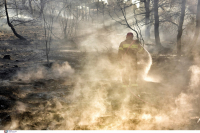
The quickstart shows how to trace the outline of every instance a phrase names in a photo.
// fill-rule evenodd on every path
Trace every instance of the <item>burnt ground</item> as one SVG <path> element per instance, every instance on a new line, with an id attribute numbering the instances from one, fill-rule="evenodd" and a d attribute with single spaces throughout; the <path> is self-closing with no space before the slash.
<path id="1" fill-rule="evenodd" d="M 45 48 L 43 44 L 42 38 L 39 40 L 30 39 L 26 41 L 19 40 L 12 36 L 10 36 L 1 40 L 0 53 L 0 104 L 0 129 L 15 129 L 24 130 L 33 129 L 42 130 L 51 129 L 49 130 L 62 129 L 86 130 L 93 129 L 127 129 L 131 130 L 138 129 L 161 129 L 163 130 L 178 129 L 182 130 L 187 129 L 193 130 L 200 129 L 198 121 L 199 110 L 191 108 L 191 110 L 183 113 L 191 114 L 184 118 L 183 116 L 184 122 L 177 121 L 175 120 L 161 123 L 153 122 L 154 118 L 146 120 L 140 118 L 140 114 L 151 112 L 156 109 L 158 114 L 163 111 L 170 110 L 171 107 L 177 108 L 176 99 L 181 93 L 188 93 L 190 78 L 191 77 L 189 67 L 193 64 L 184 58 L 177 62 L 176 57 L 169 55 L 153 55 L 153 62 L 149 74 L 157 77 L 161 80 L 159 82 L 141 81 L 141 82 L 138 88 L 132 88 L 132 92 L 136 95 L 132 96 L 131 111 L 136 114 L 136 117 L 125 120 L 118 126 L 112 127 L 113 120 L 117 121 L 118 116 L 114 113 L 112 113 L 107 116 L 100 116 L 96 122 L 90 125 L 84 124 L 80 125 L 78 120 L 73 121 L 74 125 L 70 128 L 62 124 L 69 118 L 62 114 L 69 111 L 73 112 L 70 116 L 80 117 L 78 111 L 84 103 L 80 104 L 85 99 L 78 99 L 74 102 L 68 97 L 74 93 L 74 88 L 78 84 L 84 88 L 85 83 L 78 83 L 78 77 L 87 79 L 87 73 L 82 73 L 86 67 L 95 68 L 95 66 L 87 66 L 87 57 L 90 56 L 90 62 L 95 62 L 100 58 L 94 53 L 90 53 L 78 50 L 73 44 L 64 45 L 58 40 L 54 40 L 50 56 L 51 67 L 46 67 L 46 63 Z M 93 91 L 105 91 L 107 101 L 112 101 L 110 105 L 106 105 L 107 108 L 118 109 L 117 99 L 113 98 L 116 92 L 121 93 L 121 84 L 116 81 L 103 80 L 98 82 L 94 82 L 88 79 L 87 84 Z M 67 61 L 74 71 L 73 75 L 65 75 L 53 77 L 49 76 L 45 77 L 33 78 L 29 77 L 27 81 L 24 76 L 18 77 L 19 72 L 28 73 L 33 70 L 33 74 L 38 67 L 44 67 L 47 71 L 51 71 L 53 68 L 53 64 L 59 64 L 61 65 Z M 116 63 L 116 53 L 110 53 L 102 56 L 109 56 L 109 59 Z M 2 59 L 6 55 L 10 55 L 12 59 Z M 198 101 L 194 101 L 193 106 L 198 106 Z M 169 116 L 170 119 L 174 119 L 174 116 Z M 153 125 L 144 127 L 140 125 Z M 177 113 L 177 119 L 181 119 Z M 102 75 L 108 76 L 102 72 L 101 70 Z M 95 94 L 91 93 L 91 98 Z M 162 105 L 166 103 L 166 107 Z M 167 104 L 170 103 L 170 107 Z"/>

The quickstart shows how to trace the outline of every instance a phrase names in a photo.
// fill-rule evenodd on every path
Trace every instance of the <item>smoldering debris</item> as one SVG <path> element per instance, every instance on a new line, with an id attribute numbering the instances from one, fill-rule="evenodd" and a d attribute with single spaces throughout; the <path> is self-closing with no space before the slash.
<path id="1" fill-rule="evenodd" d="M 54 79 L 68 77 L 72 76 L 74 72 L 73 68 L 71 68 L 71 66 L 67 63 L 69 62 L 65 62 L 60 64 L 58 63 L 53 63 L 51 67 L 52 68 L 48 68 L 44 66 L 40 65 L 36 65 L 35 67 L 31 67 L 26 70 L 20 71 L 18 72 L 14 78 L 15 81 L 19 80 L 22 81 L 38 80 L 41 79 Z"/>
<path id="2" fill-rule="evenodd" d="M 137 88 L 131 88 L 133 93 L 138 96 L 137 98 L 133 95 L 132 95 L 128 89 L 122 88 L 120 76 L 121 70 L 118 66 L 117 61 L 115 61 L 116 53 L 109 54 L 105 52 L 103 53 L 98 53 L 98 56 L 94 56 L 96 53 L 87 54 L 84 60 L 85 64 L 81 72 L 75 74 L 75 71 L 67 62 L 63 63 L 54 63 L 51 68 L 47 68 L 41 65 L 40 66 L 36 66 L 25 71 L 19 72 L 15 78 L 15 80 L 30 81 L 36 80 L 42 83 L 43 79 L 51 79 L 62 78 L 67 81 L 60 84 L 55 83 L 55 87 L 51 87 L 49 82 L 45 83 L 44 92 L 38 92 L 39 89 L 29 89 L 21 99 L 27 99 L 27 102 L 22 101 L 17 104 L 18 114 L 11 116 L 12 122 L 5 128 L 20 129 L 55 129 L 68 130 L 77 129 L 82 130 L 86 129 L 101 130 L 108 130 L 127 129 L 131 130 L 135 129 L 140 130 L 147 129 L 151 130 L 160 129 L 189 129 L 191 128 L 183 125 L 190 125 L 190 118 L 196 115 L 197 108 L 193 107 L 197 105 L 192 103 L 198 96 L 194 97 L 194 94 L 189 94 L 181 91 L 177 96 L 173 97 L 173 91 L 175 86 L 153 81 L 150 82 L 146 81 L 141 82 L 142 85 Z M 143 74 L 147 75 L 147 68 L 151 67 L 151 61 L 144 61 Z M 74 82 L 74 86 L 69 86 L 68 76 L 73 78 Z M 193 82 L 193 80 L 197 78 L 191 78 L 190 86 L 198 86 L 198 82 Z M 199 75 L 195 72 L 198 68 L 196 65 L 195 69 L 190 69 L 194 77 Z M 18 121 L 17 115 L 24 116 Z M 37 86 L 44 85 L 38 83 Z"/>
<path id="3" fill-rule="evenodd" d="M 198 109 L 193 107 L 197 105 L 193 101 L 198 97 L 194 95 L 182 92 L 176 97 L 171 97 L 174 95 L 170 93 L 170 89 L 177 89 L 172 87 L 174 86 L 158 85 L 161 83 L 151 82 L 143 81 L 143 86 L 136 89 L 132 89 L 133 93 L 146 102 L 141 101 L 130 93 L 127 89 L 121 87 L 120 74 L 120 69 L 117 69 L 117 65 L 106 56 L 99 57 L 97 60 L 91 60 L 91 56 L 88 56 L 88 61 L 85 67 L 81 73 L 75 74 L 74 71 L 67 62 L 63 64 L 55 63 L 50 70 L 42 66 L 31 69 L 26 73 L 19 73 L 18 78 L 24 77 L 24 80 L 38 80 L 52 77 L 54 73 L 54 78 L 64 77 L 67 75 L 74 76 L 75 83 L 73 87 L 66 86 L 67 80 L 62 84 L 60 84 L 63 88 L 56 86 L 60 89 L 51 89 L 51 91 L 47 91 L 49 84 L 46 85 L 45 93 L 33 92 L 33 89 L 26 92 L 25 96 L 21 97 L 23 99 L 29 98 L 28 102 L 22 101 L 16 103 L 17 114 L 11 116 L 12 122 L 3 128 L 6 129 L 21 129 L 25 130 L 32 129 L 57 129 L 66 130 L 77 129 L 82 130 L 86 129 L 101 130 L 126 130 L 124 129 L 132 130 L 134 129 L 139 130 L 150 129 L 148 130 L 177 129 L 190 129 L 190 127 L 185 125 L 190 125 L 191 119 L 197 113 L 195 113 Z M 192 78 L 190 82 L 190 86 L 198 86 L 198 82 L 192 82 L 196 78 Z M 190 68 L 194 77 L 195 77 L 197 65 L 195 70 Z M 19 122 L 18 116 L 22 116 Z M 147 88 L 151 86 L 151 90 Z"/>
<path id="4" fill-rule="evenodd" d="M 151 103 L 155 102 L 161 107 L 157 108 L 147 103 L 141 103 L 137 104 L 137 99 L 135 99 L 130 95 L 130 91 L 125 94 L 129 94 L 124 100 L 122 97 L 122 92 L 126 91 L 122 89 L 119 84 L 111 82 L 100 82 L 100 79 L 96 80 L 92 80 L 92 83 L 88 82 L 82 78 L 77 82 L 77 86 L 75 86 L 73 96 L 69 99 L 76 99 L 77 104 L 75 104 L 77 108 L 81 110 L 80 113 L 77 109 L 74 118 L 80 118 L 73 121 L 75 127 L 72 128 L 68 125 L 70 129 L 76 129 L 75 125 L 80 126 L 77 129 L 150 129 L 148 130 L 157 129 L 190 129 L 181 125 L 185 125 L 190 124 L 190 118 L 195 115 L 192 111 L 193 107 L 193 100 L 197 98 L 191 98 L 195 95 L 190 95 L 186 93 L 182 93 L 173 99 L 171 99 L 171 95 L 159 93 L 158 94 L 160 97 L 155 96 L 156 94 L 152 95 L 156 92 L 150 92 L 151 95 L 146 95 L 145 97 L 140 94 L 142 99 Z M 100 61 L 103 66 L 99 67 L 97 62 L 95 69 L 89 69 L 93 71 L 89 77 L 98 78 L 98 69 L 101 68 L 103 69 L 104 67 L 109 68 L 108 66 L 112 66 L 112 63 L 108 64 L 109 60 L 103 59 L 103 64 L 101 59 Z M 165 92 L 165 89 L 174 89 L 172 85 L 171 88 L 161 88 L 159 89 Z M 130 97 L 133 98 L 132 105 L 129 103 Z M 140 107 L 140 112 L 133 110 Z M 108 72 L 111 77 L 117 77 Z M 73 118 L 73 115 L 70 115 L 70 122 Z M 108 121 L 100 120 L 101 118 L 109 120 Z M 136 122 L 131 122 L 129 122 L 130 119 Z M 119 103 L 115 106 L 113 103 Z M 139 88 L 142 90 L 144 91 L 146 89 Z M 115 107 L 119 109 L 113 110 Z M 154 97 L 155 101 L 151 98 Z M 134 123 L 134 126 L 130 126 L 133 124 Z M 120 89 L 121 91 L 116 91 Z M 114 117 L 113 119 L 108 119 Z"/>
<path id="5" fill-rule="evenodd" d="M 141 72 L 144 78 L 153 79 L 149 81 L 142 80 L 140 83 L 138 88 L 132 88 L 131 90 L 138 98 L 131 94 L 129 90 L 125 88 L 122 88 L 121 79 L 121 73 L 122 69 L 118 67 L 117 56 L 117 52 L 109 51 L 86 52 L 83 60 L 82 56 L 79 57 L 83 64 L 81 71 L 77 72 L 70 66 L 68 62 L 61 63 L 57 62 L 53 63 L 50 68 L 40 65 L 33 66 L 25 70 L 20 71 L 13 79 L 15 81 L 32 82 L 34 86 L 30 84 L 20 84 L 21 90 L 18 101 L 16 105 L 17 113 L 10 116 L 11 122 L 1 129 L 20 129 L 24 130 L 33 129 L 71 130 L 76 129 L 82 130 L 86 129 L 103 130 L 123 130 L 127 129 L 131 130 L 135 129 L 139 130 L 172 129 L 191 129 L 190 127 L 184 125 L 190 125 L 191 117 L 197 117 L 198 108 L 196 102 L 197 95 L 181 91 L 182 88 L 177 88 L 177 82 L 173 84 L 169 84 L 166 79 L 156 79 L 155 77 L 166 75 L 167 71 L 164 71 L 168 64 L 172 64 L 171 62 L 165 61 L 152 67 L 152 61 L 151 56 L 147 56 L 147 60 L 142 60 L 139 65 L 143 65 Z M 190 70 L 192 77 L 190 80 L 190 87 L 197 90 L 199 82 L 198 81 L 198 66 L 193 66 Z M 151 69 L 151 68 L 160 72 L 159 76 L 154 73 L 148 74 Z M 175 97 L 174 95 L 174 90 L 180 90 Z M 64 82 L 58 82 L 55 80 L 61 78 Z M 73 86 L 71 84 L 68 77 L 70 77 L 73 82 Z M 185 68 L 180 65 L 177 69 Z M 175 74 L 181 74 L 175 71 L 174 70 Z M 174 78 L 170 77 L 172 81 Z M 46 82 L 43 80 L 47 78 Z"/>
<path id="6" fill-rule="evenodd" d="M 175 61 L 174 55 L 169 59 L 165 55 L 154 57 L 148 54 L 148 59 L 144 59 L 138 62 L 138 66 L 140 66 L 140 78 L 138 87 L 128 89 L 122 87 L 121 80 L 122 69 L 118 66 L 117 55 L 119 44 L 125 38 L 125 34 L 131 30 L 118 25 L 115 27 L 116 22 L 108 19 L 104 24 L 90 23 L 86 21 L 79 26 L 81 33 L 77 29 L 78 38 L 69 37 L 63 39 L 74 39 L 74 41 L 80 49 L 71 49 L 69 50 L 61 49 L 68 52 L 66 56 L 73 58 L 80 57 L 80 69 L 76 71 L 75 67 L 77 64 L 73 62 L 72 68 L 68 62 L 54 62 L 51 67 L 47 67 L 41 64 L 32 66 L 26 69 L 21 69 L 12 79 L 12 81 L 0 81 L 0 84 L 5 87 L 0 101 L 8 101 L 9 105 L 8 111 L 3 104 L 0 105 L 1 109 L 0 118 L 0 129 L 42 130 L 40 129 L 55 130 L 57 129 L 62 130 L 121 130 L 136 130 L 189 129 L 199 129 L 199 73 L 200 69 L 198 65 L 198 60 L 199 56 L 195 54 L 196 64 L 191 65 L 189 60 Z M 169 33 L 175 33 L 174 27 L 163 25 L 160 30 L 160 32 L 173 31 Z M 161 35 L 162 45 L 165 40 L 174 40 L 174 36 L 170 36 L 173 34 Z M 22 14 L 17 17 L 24 20 L 30 20 L 32 15 Z M 62 30 L 58 28 L 60 26 L 55 22 L 56 35 L 61 37 Z M 145 47 L 152 53 L 157 53 L 154 44 Z M 186 26 L 188 32 L 182 35 L 185 40 L 187 33 L 191 39 L 193 31 L 188 30 L 191 26 Z M 78 52 L 74 54 L 68 51 L 83 51 L 86 56 L 75 56 Z M 166 46 L 170 48 L 170 53 L 174 54 L 173 46 L 166 42 Z M 50 57 L 57 56 L 53 51 L 59 47 L 53 45 L 57 48 L 51 50 Z M 0 25 L 5 25 L 6 19 L 2 18 Z M 11 85 L 18 86 L 11 91 L 9 91 Z M 182 50 L 185 51 L 189 45 L 185 45 Z M 38 37 L 43 38 L 41 34 L 37 31 Z M 63 41 L 63 47 L 64 49 L 64 42 L 67 46 L 69 42 Z M 146 40 L 153 44 L 155 40 Z M 145 28 L 141 28 L 141 32 L 144 33 Z M 11 16 L 15 13 L 11 10 L 10 14 Z M 38 54 L 40 53 L 37 49 L 34 53 Z M 127 11 L 127 17 L 131 14 Z M 102 21 L 99 17 L 96 21 Z M 68 15 L 66 18 L 72 19 Z M 5 29 L 9 30 L 7 25 Z M 189 21 L 184 24 L 188 25 Z M 67 27 L 66 29 L 74 30 Z M 169 52 L 165 48 L 166 53 Z M 33 47 L 28 50 L 33 50 Z M 104 25 L 111 25 L 107 27 Z M 183 42 L 185 44 L 188 40 Z M 62 58 L 66 61 L 68 59 Z M 60 82 L 61 78 L 63 82 Z"/>

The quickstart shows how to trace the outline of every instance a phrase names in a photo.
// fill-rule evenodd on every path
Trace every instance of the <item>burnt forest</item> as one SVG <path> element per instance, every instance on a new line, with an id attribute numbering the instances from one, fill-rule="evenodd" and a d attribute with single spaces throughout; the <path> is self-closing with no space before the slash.
<path id="1" fill-rule="evenodd" d="M 0 0 L 0 130 L 200 130 L 200 29 L 200 0 Z M 119 54 L 119 50 L 124 50 L 126 54 L 130 47 L 136 54 L 129 64 L 133 63 L 137 64 L 133 67 L 127 68 L 125 64 L 130 61 L 126 60 L 125 55 L 120 61 Z M 125 44 L 121 47 L 122 42 L 125 41 L 131 33 L 135 44 Z M 131 86 L 133 76 L 132 73 L 136 74 L 136 83 Z M 128 79 L 129 84 L 124 86 L 123 77 Z M 137 48 L 141 48 L 143 53 L 138 54 Z M 124 71 L 126 71 L 128 76 L 124 76 Z"/>

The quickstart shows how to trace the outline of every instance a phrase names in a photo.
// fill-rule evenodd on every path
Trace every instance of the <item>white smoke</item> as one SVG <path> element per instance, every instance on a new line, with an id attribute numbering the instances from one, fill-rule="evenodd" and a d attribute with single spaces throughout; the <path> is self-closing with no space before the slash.
<path id="1" fill-rule="evenodd" d="M 75 72 L 74 71 L 71 67 L 68 62 L 65 62 L 61 64 L 55 63 L 54 62 L 50 70 L 49 71 L 46 67 L 42 66 L 31 67 L 27 70 L 24 70 L 27 72 L 22 71 L 18 72 L 17 76 L 16 76 L 15 80 L 20 80 L 18 79 L 26 81 L 32 80 L 43 79 L 50 79 L 68 77 L 73 76 L 71 75 Z"/>

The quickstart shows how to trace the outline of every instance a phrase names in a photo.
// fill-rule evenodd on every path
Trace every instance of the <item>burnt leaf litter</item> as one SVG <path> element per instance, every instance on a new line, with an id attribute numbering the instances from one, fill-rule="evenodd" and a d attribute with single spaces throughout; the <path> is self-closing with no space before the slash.
<path id="1" fill-rule="evenodd" d="M 88 53 L 80 50 L 72 44 L 68 47 L 69 52 L 61 52 L 64 46 L 57 40 L 52 40 L 56 45 L 56 49 L 52 49 L 50 56 L 51 64 L 47 67 L 46 62 L 45 51 L 42 39 L 40 40 L 36 40 L 32 39 L 26 41 L 22 41 L 10 35 L 10 37 L 1 40 L 0 53 L 0 107 L 0 130 L 12 128 L 18 130 L 47 130 L 65 129 L 66 119 L 72 119 L 70 115 L 74 116 L 74 120 L 72 122 L 72 129 L 77 130 L 106 129 L 126 129 L 130 130 L 141 129 L 136 126 L 147 125 L 153 125 L 149 127 L 143 129 L 160 129 L 164 130 L 179 129 L 199 129 L 199 109 L 190 108 L 191 110 L 183 113 L 192 113 L 183 119 L 185 122 L 174 121 L 160 123 L 154 123 L 155 118 L 148 119 L 142 119 L 139 114 L 158 113 L 158 114 L 164 110 L 170 110 L 171 107 L 178 108 L 175 100 L 181 92 L 187 93 L 189 86 L 191 72 L 187 71 L 192 64 L 184 63 L 188 61 L 186 57 L 181 61 L 177 62 L 176 57 L 169 55 L 171 54 L 161 55 L 152 55 L 153 63 L 149 72 L 148 75 L 157 75 L 161 80 L 160 82 L 142 81 L 140 82 L 138 87 L 131 89 L 135 96 L 131 95 L 131 101 L 128 105 L 131 113 L 136 115 L 134 118 L 130 118 L 123 121 L 119 121 L 119 125 L 113 122 L 119 120 L 116 113 L 122 105 L 118 99 L 124 91 L 121 87 L 121 83 L 119 81 L 107 80 L 103 80 L 96 82 L 89 80 L 79 84 L 77 77 L 84 79 L 88 78 L 86 73 L 82 72 L 87 68 L 91 69 L 95 69 L 95 65 L 90 65 L 98 61 L 101 56 L 108 56 L 110 61 L 117 64 L 116 53 L 102 53 L 102 55 L 96 57 L 96 53 Z M 97 96 L 96 92 L 101 92 L 104 104 L 107 110 L 107 115 L 100 116 L 90 125 L 80 124 L 81 110 L 78 109 L 90 108 L 90 101 L 85 100 L 80 95 L 77 99 L 72 101 L 69 96 L 73 95 L 75 91 L 74 89 L 77 84 L 84 89 L 86 83 L 90 87 L 93 92 L 87 97 L 93 99 Z M 22 75 L 19 79 L 18 74 L 22 72 L 27 73 L 31 70 L 35 70 L 38 65 L 47 71 L 51 71 L 55 63 L 62 65 L 64 62 L 68 62 L 74 72 L 73 74 L 53 77 L 48 73 L 51 76 L 34 78 L 30 76 L 27 81 Z M 112 79 L 105 71 L 96 71 L 96 74 L 99 73 L 103 76 Z M 193 106 L 199 106 L 198 101 L 194 101 Z M 90 63 L 86 63 L 89 55 L 90 59 Z M 166 112 L 170 119 L 175 116 L 169 116 L 168 112 Z M 71 114 L 67 115 L 70 110 Z M 31 35 L 27 35 L 30 39 Z M 172 104 L 168 107 L 168 103 Z M 37 74 L 37 71 L 32 72 Z M 16 125 L 15 128 L 11 126 Z"/>

